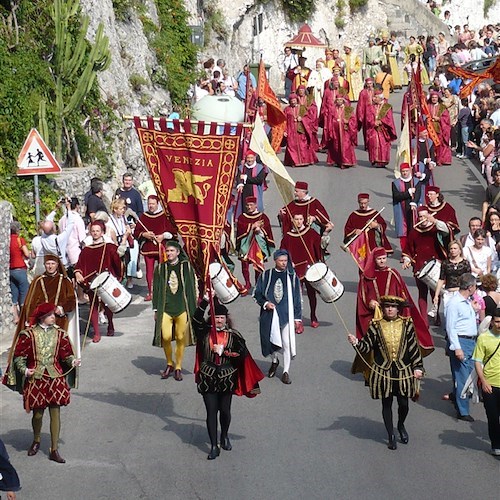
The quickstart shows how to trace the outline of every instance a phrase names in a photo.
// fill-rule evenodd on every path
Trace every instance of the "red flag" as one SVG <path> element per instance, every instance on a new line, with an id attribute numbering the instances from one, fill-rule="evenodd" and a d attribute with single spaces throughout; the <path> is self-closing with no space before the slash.
<path id="1" fill-rule="evenodd" d="M 265 271 L 264 260 L 264 255 L 262 251 L 255 238 L 252 238 L 252 241 L 250 245 L 246 256 L 246 260 L 250 261 L 253 265 L 255 269 L 261 272 Z"/>
<path id="2" fill-rule="evenodd" d="M 195 133 L 195 125 L 188 120 L 181 122 L 176 119 L 173 123 L 173 129 L 169 129 L 165 119 L 161 119 L 156 127 L 154 121 L 150 116 L 145 127 L 139 118 L 135 116 L 134 121 L 148 169 L 161 203 L 171 215 L 183 240 L 186 252 L 198 276 L 204 280 L 208 274 L 208 266 L 215 256 L 220 256 L 220 243 L 226 220 L 226 216 L 230 201 L 231 189 L 235 176 L 239 143 L 242 129 L 241 125 L 232 128 L 230 124 L 224 124 L 222 135 L 216 123 L 206 124 L 210 131 L 205 131 L 205 122 L 199 122 Z"/>
<path id="3" fill-rule="evenodd" d="M 369 249 L 368 248 L 368 244 L 365 232 L 362 232 L 347 248 L 351 255 L 358 265 L 363 272 L 366 264 L 366 260 L 368 256 Z"/>
<path id="4" fill-rule="evenodd" d="M 259 68 L 257 87 L 257 95 L 266 103 L 267 119 L 267 123 L 272 129 L 272 136 L 271 145 L 275 151 L 279 151 L 280 147 L 286 127 L 286 118 L 282 110 L 279 102 L 267 79 L 264 62 L 261 57 Z"/>

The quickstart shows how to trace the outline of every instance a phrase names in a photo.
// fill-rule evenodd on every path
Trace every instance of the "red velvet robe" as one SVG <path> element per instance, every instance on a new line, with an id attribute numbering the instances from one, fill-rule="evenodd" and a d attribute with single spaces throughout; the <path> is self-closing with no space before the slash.
<path id="1" fill-rule="evenodd" d="M 434 345 L 432 337 L 427 326 L 418 309 L 415 305 L 411 296 L 403 279 L 397 270 L 387 267 L 382 269 L 376 269 L 374 273 L 374 278 L 369 278 L 363 274 L 360 277 L 357 294 L 356 319 L 356 336 L 360 339 L 366 334 L 370 322 L 374 316 L 374 310 L 370 309 L 369 304 L 371 300 L 380 301 L 380 297 L 384 295 L 394 295 L 403 298 L 411 305 L 403 309 L 400 315 L 406 317 L 411 316 L 415 326 L 418 342 L 423 356 L 429 355 L 434 349 Z"/>
<path id="2" fill-rule="evenodd" d="M 307 226 L 299 231 L 290 231 L 285 234 L 281 242 L 280 248 L 288 251 L 294 266 L 295 272 L 300 280 L 304 279 L 306 273 L 309 266 L 318 262 L 322 261 L 321 236 L 313 229 Z"/>
<path id="3" fill-rule="evenodd" d="M 429 110 L 431 115 L 432 123 L 439 137 L 440 145 L 436 147 L 436 161 L 438 165 L 451 165 L 452 161 L 452 157 L 450 145 L 451 129 L 451 125 L 449 113 L 445 106 L 441 103 L 436 104 L 429 104 Z"/>
<path id="4" fill-rule="evenodd" d="M 366 114 L 367 106 L 372 103 L 374 93 L 374 89 L 365 88 L 361 90 L 356 108 L 356 115 L 357 125 L 358 131 L 362 129 L 365 148 L 365 150 L 367 149 L 366 145 L 367 141 L 366 132 Z"/>
<path id="5" fill-rule="evenodd" d="M 365 120 L 366 132 L 366 140 L 365 147 L 368 151 L 369 161 L 373 164 L 387 165 L 390 161 L 391 143 L 397 139 L 392 108 L 387 102 L 380 105 L 369 104 L 366 108 Z M 382 121 L 380 125 L 376 125 L 376 120 Z"/>
<path id="6" fill-rule="evenodd" d="M 420 271 L 428 261 L 433 259 L 444 260 L 446 257 L 446 252 L 438 237 L 439 232 L 434 224 L 428 228 L 416 227 L 410 230 L 408 236 L 402 255 L 410 258 L 413 268 L 414 274 Z"/>
<path id="7" fill-rule="evenodd" d="M 324 122 L 323 140 L 327 149 L 327 164 L 331 165 L 335 164 L 341 167 L 355 165 L 357 161 L 354 148 L 357 144 L 357 122 L 353 106 L 340 106 L 334 105 Z"/>
<path id="8" fill-rule="evenodd" d="M 271 225 L 269 219 L 265 213 L 258 212 L 250 215 L 245 213 L 240 215 L 237 221 L 236 246 L 238 250 L 242 239 L 246 237 L 250 232 L 254 223 L 259 221 L 263 221 L 263 225 L 261 228 L 262 234 L 269 246 L 275 246 Z"/>
<path id="9" fill-rule="evenodd" d="M 291 202 L 285 207 L 281 209 L 279 216 L 282 228 L 282 234 L 285 234 L 290 231 L 293 227 L 292 219 L 295 214 L 303 214 L 305 223 L 307 223 L 309 216 L 314 216 L 318 225 L 322 228 L 331 221 L 327 211 L 318 199 L 312 197 L 303 201 L 295 200 Z"/>
<path id="10" fill-rule="evenodd" d="M 449 240 L 453 240 L 455 235 L 460 232 L 459 225 L 455 210 L 450 204 L 445 201 L 437 206 L 431 207 L 433 206 L 428 205 L 429 209 L 429 213 L 433 215 L 437 219 L 441 221 L 445 222 L 449 229 L 450 233 Z"/>
<path id="11" fill-rule="evenodd" d="M 166 232 L 170 232 L 175 237 L 177 233 L 176 229 L 168 218 L 165 212 L 163 211 L 153 214 L 145 211 L 139 218 L 139 222 L 135 227 L 133 237 L 139 241 L 141 246 L 139 251 L 143 255 L 148 255 L 158 259 L 162 252 L 158 244 L 153 241 L 142 238 L 143 233 L 147 231 L 151 231 L 156 235 L 161 235 Z M 164 242 L 162 242 L 160 247 L 164 248 Z"/>
<path id="12" fill-rule="evenodd" d="M 83 276 L 86 285 L 89 285 L 96 276 L 102 272 L 107 271 L 120 281 L 123 279 L 123 266 L 117 251 L 116 245 L 104 242 L 84 247 L 81 253 L 75 268 L 75 272 L 79 271 Z"/>
<path id="13" fill-rule="evenodd" d="M 389 254 L 393 253 L 392 247 L 387 238 L 386 233 L 387 224 L 381 214 L 378 214 L 374 220 L 379 223 L 380 227 L 379 230 L 367 228 L 365 231 L 367 238 L 369 253 L 376 247 L 383 247 L 387 252 Z M 349 216 L 344 228 L 344 244 L 354 236 L 356 229 L 362 229 L 377 212 L 375 209 L 371 209 L 364 211 L 358 210 L 351 213 Z"/>
<path id="14" fill-rule="evenodd" d="M 307 108 L 303 105 L 293 106 L 289 106 L 284 110 L 286 121 L 287 144 L 284 161 L 284 165 L 289 166 L 305 166 L 317 163 L 318 159 L 316 153 L 318 143 L 316 134 L 317 132 L 317 105 L 314 103 Z M 297 117 L 301 117 L 301 121 L 297 121 Z"/>

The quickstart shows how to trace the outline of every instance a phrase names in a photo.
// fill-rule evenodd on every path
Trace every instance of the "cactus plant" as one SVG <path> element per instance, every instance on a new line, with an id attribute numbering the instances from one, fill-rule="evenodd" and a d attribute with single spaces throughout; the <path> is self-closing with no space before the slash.
<path id="1" fill-rule="evenodd" d="M 79 13 L 80 0 L 55 0 L 52 11 L 52 16 L 55 26 L 55 32 L 54 53 L 52 65 L 52 73 L 55 81 L 56 135 L 56 157 L 62 160 L 63 136 L 66 136 L 66 149 L 68 153 L 72 146 L 67 142 L 71 140 L 65 125 L 65 119 L 80 107 L 91 89 L 96 77 L 97 72 L 107 69 L 111 61 L 108 37 L 104 35 L 104 27 L 101 22 L 97 29 L 94 42 L 90 46 L 90 53 L 88 49 L 89 44 L 86 39 L 87 32 L 89 25 L 89 17 L 84 15 L 81 21 L 81 26 L 75 41 L 70 33 L 69 24 L 72 17 Z M 75 89 L 69 97 L 65 95 L 66 83 L 73 80 L 77 78 Z"/>

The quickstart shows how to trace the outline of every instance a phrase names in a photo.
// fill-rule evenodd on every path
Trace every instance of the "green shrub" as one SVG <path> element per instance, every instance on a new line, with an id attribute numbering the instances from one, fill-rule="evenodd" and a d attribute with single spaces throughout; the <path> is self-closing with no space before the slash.
<path id="1" fill-rule="evenodd" d="M 302 22 L 306 21 L 311 17 L 315 10 L 314 0 L 282 0 L 282 6 L 285 13 L 288 18 L 293 22 Z"/>
<path id="2" fill-rule="evenodd" d="M 147 84 L 149 82 L 144 77 L 137 73 L 132 73 L 129 78 L 129 82 L 133 89 L 133 90 L 137 92 L 141 90 L 142 86 Z"/>

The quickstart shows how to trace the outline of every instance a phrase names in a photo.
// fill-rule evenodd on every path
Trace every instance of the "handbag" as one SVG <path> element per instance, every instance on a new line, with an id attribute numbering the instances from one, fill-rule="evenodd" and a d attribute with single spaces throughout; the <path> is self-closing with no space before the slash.
<path id="1" fill-rule="evenodd" d="M 474 368 L 469 375 L 465 383 L 460 395 L 460 399 L 465 399 L 470 398 L 472 401 L 472 403 L 478 403 L 482 401 L 482 396 L 480 386 L 478 382 L 478 377 L 476 369 Z M 483 363 L 483 369 L 487 364 L 494 356 L 497 352 L 500 347 L 500 341 L 495 350 L 491 356 Z"/>

